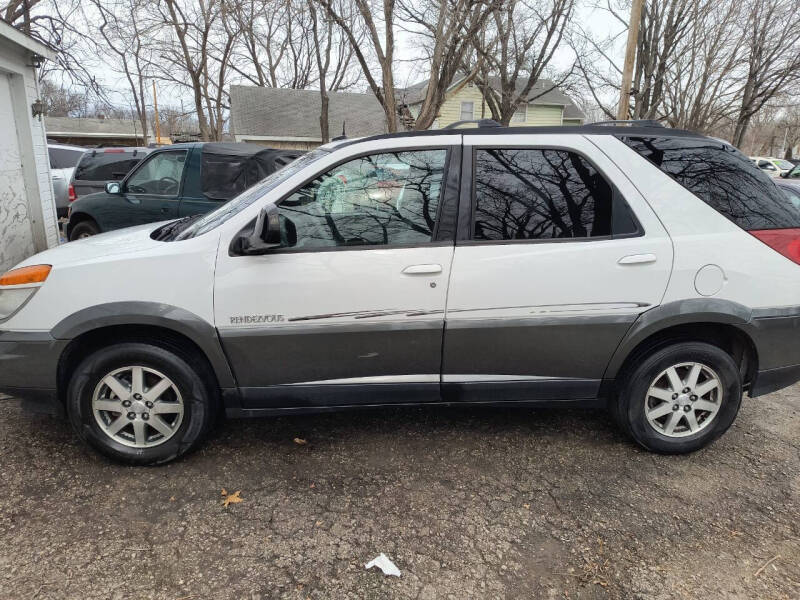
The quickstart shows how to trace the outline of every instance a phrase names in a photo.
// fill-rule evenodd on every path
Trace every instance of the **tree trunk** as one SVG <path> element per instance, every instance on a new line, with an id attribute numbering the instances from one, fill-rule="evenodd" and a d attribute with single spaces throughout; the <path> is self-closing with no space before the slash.
<path id="1" fill-rule="evenodd" d="M 329 97 L 327 92 L 324 88 L 324 85 L 321 79 L 321 88 L 320 92 L 321 98 L 320 127 L 322 143 L 325 144 L 330 141 L 329 124 Z"/>
<path id="2" fill-rule="evenodd" d="M 750 123 L 751 117 L 744 114 L 740 114 L 737 120 L 732 142 L 735 147 L 742 149 L 742 145 Z"/>

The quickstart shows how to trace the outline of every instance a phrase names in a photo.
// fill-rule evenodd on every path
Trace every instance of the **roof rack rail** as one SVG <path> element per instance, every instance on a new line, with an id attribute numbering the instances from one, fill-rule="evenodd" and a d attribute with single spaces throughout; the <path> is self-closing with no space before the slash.
<path id="1" fill-rule="evenodd" d="M 639 120 L 611 120 L 594 122 L 589 124 L 595 126 L 614 126 L 623 125 L 630 126 L 653 127 L 664 128 L 665 126 L 657 120 L 649 119 L 641 119 Z"/>
<path id="2" fill-rule="evenodd" d="M 480 119 L 476 120 L 464 120 L 455 122 L 448 125 L 441 129 L 456 129 L 465 124 L 477 124 L 478 128 L 498 128 L 503 126 L 492 119 Z"/>

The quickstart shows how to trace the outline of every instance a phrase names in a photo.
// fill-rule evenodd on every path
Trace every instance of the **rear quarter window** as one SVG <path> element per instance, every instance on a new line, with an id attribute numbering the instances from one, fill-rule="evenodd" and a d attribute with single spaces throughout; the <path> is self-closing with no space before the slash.
<path id="1" fill-rule="evenodd" d="M 202 158 L 202 166 L 201 183 L 203 195 L 215 200 L 230 200 L 247 189 L 247 169 L 250 157 L 244 156 L 233 156 L 203 153 Z"/>
<path id="2" fill-rule="evenodd" d="M 675 137 L 631 137 L 623 136 L 621 140 L 707 204 L 746 231 L 795 228 L 800 227 L 800 212 L 765 174 L 758 169 L 750 160 L 733 147 L 723 142 L 710 139 Z"/>
<path id="3" fill-rule="evenodd" d="M 135 155 L 131 152 L 117 153 L 100 151 L 95 153 L 90 151 L 85 154 L 78 164 L 74 176 L 74 180 L 93 181 L 120 181 L 147 155 L 143 152 Z"/>

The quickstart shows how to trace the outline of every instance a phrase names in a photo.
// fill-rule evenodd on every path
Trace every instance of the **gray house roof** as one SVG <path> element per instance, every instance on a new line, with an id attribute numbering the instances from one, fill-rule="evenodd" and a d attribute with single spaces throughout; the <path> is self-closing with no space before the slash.
<path id="1" fill-rule="evenodd" d="M 583 113 L 565 93 L 556 87 L 550 79 L 538 79 L 528 94 L 529 102 L 535 105 L 564 105 L 564 118 L 581 119 L 585 118 Z M 412 85 L 399 93 L 400 97 L 407 104 L 411 105 L 423 102 L 427 88 L 427 80 Z M 500 91 L 500 77 L 489 77 L 489 83 L 493 89 Z M 521 78 L 516 81 L 516 93 L 521 93 L 527 83 L 527 79 Z M 463 78 L 454 82 L 451 87 L 455 87 Z"/>
<path id="2" fill-rule="evenodd" d="M 231 133 L 236 136 L 258 136 L 266 138 L 287 138 L 308 141 L 320 141 L 321 136 L 319 123 L 321 104 L 319 91 L 241 86 L 233 85 L 230 92 L 231 104 Z M 329 108 L 330 135 L 336 136 L 341 134 L 343 121 L 348 138 L 386 133 L 384 111 L 373 94 L 331 92 Z"/>
<path id="3" fill-rule="evenodd" d="M 142 127 L 139 121 L 123 119 L 77 118 L 67 117 L 55 117 L 45 116 L 45 128 L 48 136 L 69 137 L 90 137 L 142 138 Z"/>

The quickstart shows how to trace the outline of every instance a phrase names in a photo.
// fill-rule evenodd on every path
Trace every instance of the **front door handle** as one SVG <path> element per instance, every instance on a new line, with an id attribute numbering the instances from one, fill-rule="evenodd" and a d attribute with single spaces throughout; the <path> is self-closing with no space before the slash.
<path id="1" fill-rule="evenodd" d="M 438 264 L 419 264 L 417 265 L 412 265 L 408 266 L 402 270 L 403 274 L 413 275 L 424 274 L 437 274 L 442 272 L 442 266 Z"/>
<path id="2" fill-rule="evenodd" d="M 627 265 L 644 264 L 653 263 L 657 261 L 657 256 L 651 253 L 647 253 L 645 254 L 641 254 L 631 255 L 625 256 L 619 259 L 618 264 L 623 265 Z"/>

